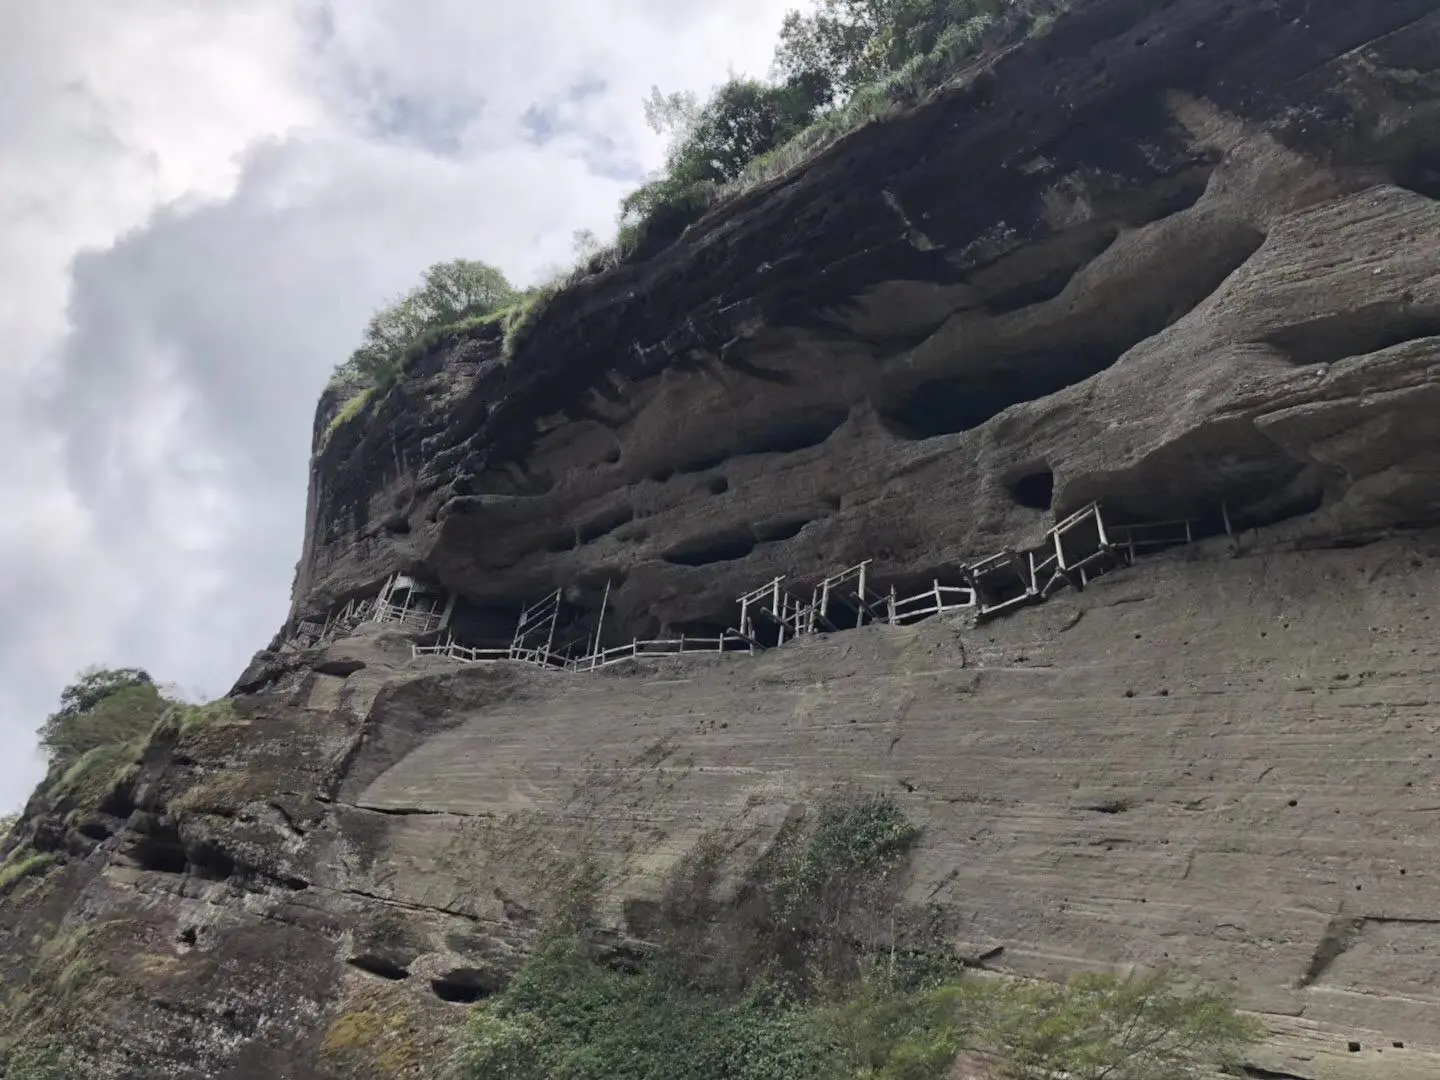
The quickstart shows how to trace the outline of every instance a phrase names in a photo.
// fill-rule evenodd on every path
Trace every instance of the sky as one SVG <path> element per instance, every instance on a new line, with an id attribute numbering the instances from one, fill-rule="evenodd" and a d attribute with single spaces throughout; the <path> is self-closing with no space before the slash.
<path id="1" fill-rule="evenodd" d="M 571 263 L 575 230 L 613 236 L 617 201 L 663 160 L 664 140 L 646 128 L 641 103 L 651 86 L 704 93 L 731 73 L 765 74 L 788 0 L 108 0 L 17 0 L 0 5 L 0 616 L 0 812 L 20 806 L 44 771 L 34 732 L 78 670 L 91 665 L 142 667 L 198 700 L 221 696 L 283 621 L 301 543 L 313 406 L 330 372 L 355 346 L 368 315 L 438 260 L 467 256 L 496 264 L 521 285 Z"/>

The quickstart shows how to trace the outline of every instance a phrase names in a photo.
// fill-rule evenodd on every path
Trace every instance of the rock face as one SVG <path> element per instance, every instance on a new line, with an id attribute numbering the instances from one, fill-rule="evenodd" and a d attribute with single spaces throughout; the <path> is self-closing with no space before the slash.
<path id="1" fill-rule="evenodd" d="M 676 660 L 592 675 L 411 657 L 410 640 L 373 624 L 320 650 L 261 653 L 236 686 L 232 722 L 157 734 L 138 769 L 84 814 L 38 792 L 19 833 L 56 865 L 12 888 L 0 911 L 11 1028 L 62 1033 L 100 1080 L 429 1077 L 469 1004 L 502 986 L 566 891 L 566 867 L 584 852 L 608 870 L 600 911 L 618 950 L 646 937 L 659 880 L 707 831 L 722 829 L 739 859 L 763 848 L 797 806 L 846 785 L 892 793 L 925 831 L 905 902 L 932 915 L 953 946 L 1000 969 L 1053 976 L 1092 966 L 1174 963 L 1234 984 L 1272 1029 L 1253 1076 L 1427 1078 L 1440 1074 L 1435 738 L 1440 657 L 1440 485 L 1440 17 L 1431 0 L 1368 3 L 1097 0 L 927 102 L 842 140 L 806 166 L 733 198 L 669 243 L 561 293 L 507 362 L 493 331 L 425 358 L 368 419 L 321 437 L 335 402 L 321 403 L 305 543 L 289 625 L 370 593 L 397 569 L 436 579 L 457 595 L 456 633 L 477 641 L 508 634 L 520 607 L 557 587 L 581 611 L 607 600 L 615 637 L 731 626 L 736 595 L 780 573 L 803 583 L 870 557 L 881 580 L 903 586 L 1040 535 L 1060 515 L 1099 498 L 1117 521 L 1194 517 L 1202 533 L 1239 532 L 1156 557 L 984 628 L 939 620 L 820 636 L 762 654 Z"/>
<path id="2" fill-rule="evenodd" d="M 436 576 L 474 608 L 479 627 L 508 627 L 522 605 L 559 586 L 592 611 L 611 581 L 611 630 L 619 638 L 729 624 L 737 595 L 781 572 L 804 582 L 868 557 L 894 581 L 920 580 L 1039 533 L 1053 518 L 1098 497 L 1137 520 L 1197 516 L 1218 528 L 1222 501 L 1236 523 L 1359 539 L 1430 518 L 1434 439 L 1416 419 L 1432 408 L 1434 339 L 1439 332 L 1440 157 L 1435 153 L 1438 23 L 1428 2 L 1399 0 L 1346 12 L 1308 3 L 1233 5 L 1187 0 L 1170 4 L 1096 3 L 907 115 L 862 129 L 798 171 L 724 204 L 655 257 L 585 281 L 555 302 L 508 366 L 493 342 L 475 342 L 414 381 L 366 431 L 345 432 L 318 453 L 294 615 L 310 615 L 374 588 L 398 564 Z"/>

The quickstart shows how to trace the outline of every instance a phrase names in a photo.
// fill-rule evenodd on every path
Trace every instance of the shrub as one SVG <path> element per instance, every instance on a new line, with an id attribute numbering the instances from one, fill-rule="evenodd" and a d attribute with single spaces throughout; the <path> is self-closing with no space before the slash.
<path id="1" fill-rule="evenodd" d="M 521 1080 L 802 1080 L 839 1080 L 836 1055 L 814 1013 L 762 984 L 735 998 L 717 998 L 671 982 L 658 968 L 628 975 L 594 961 L 577 938 L 550 941 L 531 958 L 504 994 L 483 1004 L 473 1016 L 451 1074 L 458 1080 L 489 1080 L 493 1077 Z"/>
<path id="2" fill-rule="evenodd" d="M 1170 971 L 1157 971 L 1129 978 L 1106 974 L 1081 975 L 1064 984 L 1030 983 L 996 987 L 987 1011 L 987 1036 L 1006 1064 L 1006 1074 L 1016 1080 L 1198 1080 L 1235 1064 L 1238 1050 L 1261 1036 L 1256 1023 L 1238 1014 L 1229 995 L 1209 989 L 1184 990 Z"/>
<path id="3" fill-rule="evenodd" d="M 150 729 L 147 728 L 144 735 L 135 736 L 124 741 L 97 746 L 72 763 L 49 789 L 51 797 L 71 804 L 72 809 L 83 812 L 99 808 L 110 794 L 133 777 L 144 749 Z"/>
<path id="4" fill-rule="evenodd" d="M 76 1074 L 71 1068 L 63 1051 L 52 1047 L 31 1048 L 22 1046 L 7 1046 L 0 1049 L 0 1080 L 72 1080 Z"/>
<path id="5" fill-rule="evenodd" d="M 60 708 L 48 717 L 40 730 L 40 745 L 49 757 L 51 766 L 70 766 L 93 750 L 128 742 L 150 732 L 164 713 L 168 704 L 147 673 L 130 668 L 115 670 L 93 667 L 60 693 Z"/>
<path id="6" fill-rule="evenodd" d="M 375 387 L 362 386 L 354 391 L 343 403 L 327 424 L 321 439 L 322 445 L 329 440 L 337 430 L 364 413 L 375 393 Z"/>
<path id="7" fill-rule="evenodd" d="M 945 1076 L 958 1054 L 975 1037 L 976 987 L 955 980 L 921 989 L 905 989 L 878 968 L 871 968 L 845 997 L 822 1008 L 820 1015 L 834 1043 L 849 1066 L 854 1080 L 928 1080 Z"/>
<path id="8" fill-rule="evenodd" d="M 610 966 L 584 939 L 585 926 L 570 918 L 538 947 L 504 991 L 473 1010 L 448 1075 L 457 1080 L 945 1080 L 962 1050 L 983 1053 L 1008 1080 L 1192 1080 L 1234 1062 L 1237 1050 L 1258 1034 L 1223 993 L 1180 989 L 1173 975 L 1163 972 L 1132 978 L 1090 975 L 1063 984 L 1021 983 L 965 974 L 962 963 L 948 953 L 880 948 L 815 919 L 818 913 L 840 918 L 890 896 L 889 920 L 897 917 L 894 894 L 864 885 L 893 883 L 895 869 L 911 850 L 919 831 L 885 798 L 831 800 L 808 824 L 791 825 L 749 872 L 726 908 L 710 900 L 728 849 L 717 836 L 703 839 L 669 877 L 659 910 L 667 924 L 640 965 Z M 811 961 L 804 951 L 787 948 L 815 937 L 851 950 L 851 963 L 830 968 L 827 979 L 793 979 L 786 963 Z M 769 962 L 749 963 L 757 944 Z M 767 902 L 787 895 L 789 912 Z M 821 903 L 838 897 L 846 901 L 837 909 Z M 740 978 L 713 978 L 718 970 Z"/>
<path id="9" fill-rule="evenodd" d="M 47 753 L 52 765 L 69 765 L 97 747 L 127 740 L 148 732 L 164 711 L 166 703 L 148 673 L 138 669 L 112 669 L 92 668 L 82 672 L 61 694 L 61 708 L 46 719 L 39 732 L 40 747 Z"/>
<path id="10" fill-rule="evenodd" d="M 478 319 L 493 316 L 515 303 L 519 296 L 500 270 L 482 262 L 458 259 L 430 266 L 418 286 L 379 309 L 367 325 L 361 346 L 336 371 L 335 380 L 383 390 L 397 380 L 413 357 L 413 349 L 432 347 L 437 337 Z"/>

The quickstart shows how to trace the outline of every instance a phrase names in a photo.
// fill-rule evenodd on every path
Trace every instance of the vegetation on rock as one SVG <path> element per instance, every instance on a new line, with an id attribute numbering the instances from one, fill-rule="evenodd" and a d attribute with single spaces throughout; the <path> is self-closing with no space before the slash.
<path id="1" fill-rule="evenodd" d="M 43 722 L 38 739 L 49 760 L 49 773 L 40 790 L 52 808 L 66 812 L 71 824 L 102 806 L 112 793 L 132 780 L 147 745 L 157 732 L 167 730 L 182 737 L 208 725 L 235 722 L 234 707 L 228 699 L 198 705 L 182 701 L 158 686 L 144 670 L 92 668 L 82 672 L 61 694 L 61 707 Z"/>
<path id="2" fill-rule="evenodd" d="M 1222 993 L 1182 988 L 1166 971 L 1131 977 L 1089 974 L 1062 985 L 1019 983 L 969 973 L 932 938 L 925 949 L 899 939 L 901 873 L 919 832 L 887 798 L 829 802 L 810 822 L 787 827 L 726 903 L 713 898 L 723 855 L 719 843 L 705 841 L 669 876 L 663 906 L 666 922 L 641 966 L 610 963 L 573 923 L 560 928 L 538 948 L 504 992 L 476 1006 L 451 1066 L 451 1080 L 884 1080 L 942 1080 L 963 1051 L 976 1054 L 996 1077 L 1029 1080 L 1190 1080 L 1224 1065 L 1257 1033 Z"/>
<path id="3" fill-rule="evenodd" d="M 51 853 L 41 853 L 23 845 L 11 851 L 0 865 L 0 895 L 8 892 L 14 885 L 23 880 L 43 873 L 58 860 L 58 856 Z"/>
<path id="4" fill-rule="evenodd" d="M 0 1080 L 70 1080 L 75 1074 L 68 1068 L 62 1051 L 52 1048 L 34 1049 L 23 1047 L 0 1047 Z"/>
<path id="5" fill-rule="evenodd" d="M 467 321 L 487 319 L 515 303 L 519 295 L 499 269 L 479 261 L 456 259 L 429 267 L 418 286 L 379 309 L 369 321 L 360 346 L 337 371 L 338 378 L 369 386 L 385 387 L 401 375 L 411 349 L 430 335 L 436 335 Z"/>
<path id="6" fill-rule="evenodd" d="M 322 434 L 325 440 L 346 423 L 364 415 L 417 358 L 483 324 L 503 324 L 505 355 L 514 355 L 555 297 L 580 280 L 630 256 L 651 253 L 674 239 L 716 202 L 780 174 L 848 132 L 912 103 L 941 86 L 983 49 L 1040 30 L 1076 0 L 816 0 L 808 14 L 794 9 L 785 17 L 771 80 L 732 76 L 703 103 L 692 93 L 663 94 L 656 87 L 644 104 L 647 123 L 670 140 L 662 167 L 621 201 L 616 245 L 608 248 L 585 230 L 576 234 L 577 264 L 524 291 L 515 289 L 500 270 L 483 262 L 459 259 L 433 265 L 416 288 L 380 308 L 367 325 L 361 345 L 336 371 L 331 384 L 346 395 Z"/>
<path id="7" fill-rule="evenodd" d="M 139 668 L 111 669 L 93 668 L 83 672 L 61 692 L 61 707 L 46 719 L 39 732 L 40 747 L 47 755 L 52 766 L 69 767 L 90 752 L 148 733 L 165 708 L 165 702 L 149 674 Z"/>

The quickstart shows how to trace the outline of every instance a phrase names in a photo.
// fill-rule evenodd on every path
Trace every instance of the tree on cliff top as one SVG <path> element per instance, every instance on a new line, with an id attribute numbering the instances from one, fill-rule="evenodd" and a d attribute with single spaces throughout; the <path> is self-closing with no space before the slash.
<path id="1" fill-rule="evenodd" d="M 875 83 L 902 69 L 906 64 L 935 50 L 947 34 L 968 27 L 981 28 L 1011 20 L 1053 13 L 1065 5 L 1058 0 L 818 0 L 809 15 L 793 9 L 785 16 L 775 60 L 776 70 L 790 79 L 802 73 L 827 80 L 835 96 L 845 100 L 865 85 Z"/>
<path id="2" fill-rule="evenodd" d="M 435 264 L 426 271 L 419 286 L 388 303 L 371 317 L 361 345 L 337 371 L 337 375 L 367 386 L 381 386 L 393 380 L 403 369 L 407 352 L 428 333 L 493 314 L 517 302 L 519 294 L 499 269 L 480 261 L 457 259 Z"/>
<path id="3" fill-rule="evenodd" d="M 45 719 L 39 731 L 39 741 L 52 766 L 70 764 L 96 748 L 140 736 L 151 729 L 165 708 L 166 702 L 149 674 L 138 668 L 103 669 L 91 667 L 61 692 L 61 707 Z"/>

